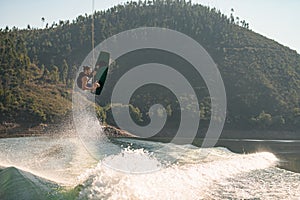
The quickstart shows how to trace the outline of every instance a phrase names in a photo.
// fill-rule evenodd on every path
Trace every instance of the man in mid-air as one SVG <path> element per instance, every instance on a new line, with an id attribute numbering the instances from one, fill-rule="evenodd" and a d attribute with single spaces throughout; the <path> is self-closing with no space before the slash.
<path id="1" fill-rule="evenodd" d="M 101 85 L 97 82 L 93 83 L 94 84 L 89 83 L 89 81 L 96 73 L 96 71 L 94 71 L 92 72 L 90 67 L 88 66 L 83 66 L 83 72 L 80 73 L 77 79 L 77 86 L 83 90 L 90 90 L 91 92 L 95 92 L 95 90 Z"/>

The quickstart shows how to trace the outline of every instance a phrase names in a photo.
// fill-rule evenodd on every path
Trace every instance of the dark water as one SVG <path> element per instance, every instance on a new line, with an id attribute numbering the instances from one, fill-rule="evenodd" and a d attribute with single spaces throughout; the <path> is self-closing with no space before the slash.
<path id="1" fill-rule="evenodd" d="M 280 160 L 278 167 L 292 171 L 300 173 L 300 140 L 264 140 L 244 139 L 222 139 L 218 141 L 216 146 L 225 147 L 236 153 L 245 153 L 266 152 L 270 152 L 277 156 Z"/>
<path id="2" fill-rule="evenodd" d="M 272 153 L 280 160 L 277 167 L 288 170 L 294 172 L 300 173 L 300 140 L 276 140 L 246 139 L 219 139 L 215 147 L 224 147 L 235 153 L 244 154 L 251 153 L 268 152 Z M 151 140 L 155 141 L 164 142 L 168 142 L 173 138 L 152 138 Z M 195 139 L 193 143 L 194 146 L 200 147 L 204 139 Z"/>

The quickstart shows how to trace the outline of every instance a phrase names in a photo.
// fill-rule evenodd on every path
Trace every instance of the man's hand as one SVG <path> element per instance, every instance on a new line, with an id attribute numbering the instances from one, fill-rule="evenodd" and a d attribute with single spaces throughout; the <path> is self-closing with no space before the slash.
<path id="1" fill-rule="evenodd" d="M 93 90 L 96 90 L 99 86 L 100 88 L 100 84 L 97 82 L 96 81 L 93 85 Z"/>
<path id="2" fill-rule="evenodd" d="M 96 88 L 100 87 L 100 84 L 97 82 L 95 82 L 95 86 Z"/>

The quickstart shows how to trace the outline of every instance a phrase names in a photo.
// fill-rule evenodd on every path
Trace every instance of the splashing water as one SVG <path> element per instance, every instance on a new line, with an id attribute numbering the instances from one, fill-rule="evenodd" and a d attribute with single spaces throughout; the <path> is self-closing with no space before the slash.
<path id="1" fill-rule="evenodd" d="M 26 138 L 0 139 L 0 165 L 12 165 L 64 185 L 74 186 L 78 184 L 82 185 L 78 199 L 225 199 L 236 198 L 240 199 L 249 198 L 274 199 L 296 199 L 300 197 L 300 174 L 276 168 L 278 160 L 273 154 L 266 152 L 244 155 L 235 154 L 224 148 L 217 148 L 203 149 L 209 152 L 209 156 L 205 157 L 200 156 L 203 150 L 190 145 L 178 145 L 128 139 L 118 139 L 120 151 L 106 156 L 97 163 L 89 154 L 76 138 L 44 138 Z M 119 170 L 115 170 L 106 164 L 108 160 L 118 164 L 128 158 L 132 165 L 126 166 L 130 170 L 135 167 L 139 167 L 139 161 L 145 168 L 145 163 L 149 163 L 150 168 L 153 169 L 151 165 L 156 165 L 160 169 L 149 173 L 133 174 L 125 173 Z M 166 164 L 161 161 L 171 157 L 176 158 L 177 163 Z M 165 152 L 155 151 L 165 144 L 170 149 Z M 130 148 L 125 145 L 130 144 Z"/>
<path id="2" fill-rule="evenodd" d="M 158 160 L 153 157 L 153 154 L 143 149 L 141 149 L 131 150 L 129 146 L 120 152 L 122 153 L 115 155 L 109 156 L 105 158 L 102 160 L 102 164 L 109 168 L 111 168 L 115 170 L 127 173 L 149 173 L 160 170 L 161 166 L 161 164 Z"/>
<path id="3" fill-rule="evenodd" d="M 20 138 L 0 139 L 0 166 L 5 167 L 12 166 L 56 182 L 63 185 L 73 185 L 77 183 L 77 176 L 90 167 L 94 166 L 97 162 L 88 154 L 77 138 L 71 137 L 60 137 L 56 138 L 48 137 L 41 137 L 35 138 Z"/>
<path id="4" fill-rule="evenodd" d="M 251 181 L 250 177 L 257 172 L 262 173 L 262 181 L 266 186 L 270 181 L 272 184 L 272 177 L 266 178 L 268 172 L 273 171 L 277 173 L 279 171 L 275 167 L 278 160 L 273 154 L 265 152 L 247 155 L 237 155 L 223 149 L 215 148 L 208 150 L 213 153 L 204 160 L 196 164 L 191 164 L 183 162 L 164 167 L 160 170 L 155 172 L 144 174 L 139 174 L 135 175 L 123 173 L 106 167 L 105 163 L 101 160 L 98 164 L 97 167 L 80 176 L 80 178 L 83 182 L 84 188 L 80 194 L 80 199 L 167 199 L 208 199 L 223 198 L 227 195 L 223 195 L 224 188 L 229 188 L 233 191 L 232 185 L 238 182 L 239 187 L 243 186 L 244 190 L 240 189 L 239 193 L 233 195 L 242 198 L 247 198 L 255 196 L 255 192 L 250 193 L 246 191 L 258 190 L 262 186 L 254 181 L 252 183 L 247 181 Z M 270 197 L 290 195 L 290 193 L 278 192 L 278 194 L 270 193 L 268 190 L 261 192 L 260 196 Z M 136 154 L 153 157 L 144 151 L 126 150 L 132 154 Z M 199 150 L 193 150 L 189 149 L 191 154 L 194 154 L 194 158 L 189 161 L 197 160 L 196 155 L 199 154 Z M 282 190 L 282 186 L 277 186 L 278 191 Z M 242 176 L 245 178 L 241 180 L 237 178 Z M 295 175 L 296 179 L 300 175 Z M 218 193 L 220 189 L 223 193 Z"/>

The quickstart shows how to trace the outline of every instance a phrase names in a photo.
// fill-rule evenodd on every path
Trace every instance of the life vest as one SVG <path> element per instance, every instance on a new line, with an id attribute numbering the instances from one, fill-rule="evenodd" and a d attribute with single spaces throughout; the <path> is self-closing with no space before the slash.
<path id="1" fill-rule="evenodd" d="M 91 76 L 93 75 L 87 75 L 83 72 L 81 72 L 78 77 L 77 80 L 77 86 L 82 89 L 82 78 L 86 76 L 89 78 L 93 77 Z"/>

